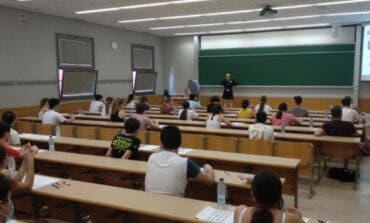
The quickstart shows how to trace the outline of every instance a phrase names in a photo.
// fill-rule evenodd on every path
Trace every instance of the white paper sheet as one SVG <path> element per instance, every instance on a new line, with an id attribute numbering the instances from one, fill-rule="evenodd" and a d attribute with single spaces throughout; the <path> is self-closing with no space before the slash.
<path id="1" fill-rule="evenodd" d="M 234 217 L 234 212 L 232 211 L 224 210 L 220 210 L 210 207 L 207 206 L 200 212 L 196 215 L 196 218 L 202 220 L 215 223 L 233 223 Z"/>
<path id="2" fill-rule="evenodd" d="M 162 128 L 166 127 L 168 125 L 161 125 L 160 123 L 159 127 Z"/>
<path id="3" fill-rule="evenodd" d="M 232 122 L 232 125 L 238 127 L 242 126 L 245 124 L 241 122 Z"/>
<path id="4" fill-rule="evenodd" d="M 155 145 L 144 145 L 146 146 L 141 146 L 139 147 L 139 151 L 154 151 L 159 149 L 159 146 Z"/>
<path id="5" fill-rule="evenodd" d="M 48 141 L 49 140 L 49 136 L 48 135 L 32 134 L 20 134 L 20 138 L 26 138 L 40 140 L 44 140 Z M 52 136 L 55 139 L 58 137 Z"/>
<path id="6" fill-rule="evenodd" d="M 181 148 L 181 146 L 178 150 L 178 155 L 183 155 L 188 153 L 192 151 L 193 151 L 193 149 L 185 148 Z"/>
<path id="7" fill-rule="evenodd" d="M 34 178 L 34 183 L 32 187 L 33 190 L 36 190 L 44 186 L 52 184 L 57 182 L 61 180 L 60 179 L 52 177 L 45 176 L 36 174 Z"/>

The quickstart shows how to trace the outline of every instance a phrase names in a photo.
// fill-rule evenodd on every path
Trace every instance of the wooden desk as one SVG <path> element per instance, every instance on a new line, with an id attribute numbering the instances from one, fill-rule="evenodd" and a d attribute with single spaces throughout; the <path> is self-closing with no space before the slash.
<path id="1" fill-rule="evenodd" d="M 43 203 L 53 209 L 59 211 L 61 216 L 62 220 L 77 222 L 81 222 L 81 217 L 82 213 L 90 215 L 93 222 L 116 222 L 143 223 L 152 222 L 156 223 L 163 222 L 205 222 L 194 218 L 205 206 L 217 207 L 216 203 L 158 194 L 149 193 L 142 191 L 97 184 L 77 181 L 73 180 L 61 180 L 57 183 L 63 186 L 58 189 L 50 185 L 44 186 L 31 192 L 31 197 L 28 196 L 19 198 L 15 201 L 16 209 L 21 208 L 21 206 Z M 235 206 L 228 206 L 228 209 L 233 210 Z M 69 187 L 62 182 L 68 182 Z M 73 219 L 66 218 L 72 215 Z"/>
<path id="2" fill-rule="evenodd" d="M 256 155 L 242 154 L 224 152 L 200 150 L 195 149 L 183 155 L 192 159 L 201 165 L 207 163 L 211 164 L 214 168 L 223 170 L 247 173 L 255 173 L 259 170 L 268 168 L 273 170 L 282 177 L 286 179 L 286 183 L 284 189 L 284 193 L 295 196 L 295 203 L 297 206 L 298 196 L 297 192 L 298 188 L 298 169 L 300 161 L 299 159 L 295 159 Z M 99 155 L 105 155 L 107 149 L 110 145 L 110 141 L 82 139 L 64 137 L 55 140 L 56 150 L 61 151 Z M 47 148 L 48 139 L 36 139 L 33 137 L 28 138 L 21 135 L 21 140 L 24 142 L 31 142 L 38 145 L 41 148 Z M 140 160 L 146 161 L 153 151 L 144 151 L 140 148 Z M 141 148 L 146 147 L 143 144 Z"/>
<path id="3" fill-rule="evenodd" d="M 135 189 L 144 190 L 146 169 L 147 163 L 143 161 L 125 160 L 101 156 L 78 154 L 75 153 L 43 151 L 36 155 L 36 165 L 35 163 L 36 172 L 46 175 L 72 179 L 108 185 Z M 224 178 L 228 191 L 228 198 L 227 203 L 235 205 L 245 204 L 252 205 L 254 204 L 250 191 L 251 185 L 247 183 L 239 177 L 252 179 L 254 175 L 242 173 L 219 170 L 215 170 L 215 183 L 212 187 L 208 187 L 193 181 L 189 181 L 185 196 L 189 198 L 211 201 L 216 202 L 217 194 L 217 183 L 219 178 Z M 286 180 L 282 179 L 282 183 Z"/>

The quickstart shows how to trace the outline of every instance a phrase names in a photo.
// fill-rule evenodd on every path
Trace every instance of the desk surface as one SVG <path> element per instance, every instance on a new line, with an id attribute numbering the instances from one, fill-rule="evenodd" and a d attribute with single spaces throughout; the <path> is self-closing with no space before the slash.
<path id="1" fill-rule="evenodd" d="M 360 137 L 349 137 L 327 136 L 315 136 L 312 134 L 285 133 L 284 134 L 275 132 L 275 138 L 282 140 L 290 140 L 306 142 L 333 142 L 353 144 L 360 144 Z M 216 134 L 222 135 L 233 136 L 248 137 L 248 131 L 244 130 L 228 129 L 228 131 L 221 129 L 210 129 L 202 127 L 195 127 L 179 126 L 179 129 L 184 132 L 187 132 L 203 134 Z M 72 124 L 84 125 L 88 125 L 106 127 L 113 127 L 122 128 L 125 123 L 109 122 L 100 121 L 82 120 L 75 120 Z M 33 121 L 40 122 L 40 119 L 38 117 L 34 117 L 24 117 L 18 118 L 18 120 Z"/>
<path id="2" fill-rule="evenodd" d="M 279 167 L 292 168 L 294 169 L 298 167 L 300 160 L 287 158 L 258 155 L 256 155 L 235 153 L 195 149 L 183 155 L 190 158 L 195 158 L 210 159 L 233 162 L 251 164 L 270 166 Z M 55 140 L 56 148 L 58 144 L 77 146 L 89 147 L 94 148 L 100 148 L 106 150 L 110 146 L 111 142 L 102 140 L 83 139 L 77 138 L 63 137 Z M 24 135 L 20 135 L 22 140 L 47 143 L 48 141 L 45 137 L 37 139 L 37 137 L 25 137 Z M 141 149 L 147 145 L 141 145 L 139 149 L 141 152 L 145 152 Z M 117 162 L 116 160 L 111 162 Z"/>

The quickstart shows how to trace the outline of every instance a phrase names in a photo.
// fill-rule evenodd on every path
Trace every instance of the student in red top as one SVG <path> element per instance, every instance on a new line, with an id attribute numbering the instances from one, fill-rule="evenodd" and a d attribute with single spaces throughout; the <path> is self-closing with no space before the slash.
<path id="1" fill-rule="evenodd" d="M 334 105 L 331 110 L 332 120 L 323 124 L 322 128 L 317 129 L 314 134 L 315 134 L 315 136 L 327 135 L 332 136 L 342 136 L 344 137 L 359 136 L 359 135 L 353 123 L 348 121 L 343 121 L 341 120 L 342 116 L 342 110 L 341 106 L 337 105 Z M 347 167 L 349 160 L 344 160 L 344 167 L 347 168 Z"/>
<path id="2" fill-rule="evenodd" d="M 6 149 L 7 152 L 9 156 L 11 156 L 15 158 L 19 157 L 23 157 L 24 152 L 28 151 L 29 149 L 32 153 L 36 154 L 38 151 L 38 150 L 37 146 L 30 146 L 29 144 L 23 145 L 21 150 L 17 150 L 6 144 L 8 142 L 10 134 L 10 125 L 2 121 L 0 121 L 0 146 L 1 146 Z"/>
<path id="3" fill-rule="evenodd" d="M 3 174 L 7 175 L 11 177 L 13 186 L 12 192 L 25 192 L 30 191 L 33 185 L 34 179 L 34 154 L 29 150 L 23 153 L 24 157 L 24 158 L 20 167 L 17 172 L 16 172 L 11 176 L 10 176 L 11 174 L 6 168 L 8 156 L 8 152 L 7 151 L 4 147 L 0 146 L 0 166 L 1 174 Z"/>
<path id="4" fill-rule="evenodd" d="M 295 125 L 299 125 L 301 124 L 301 120 L 298 119 L 293 115 L 287 112 L 288 106 L 287 108 L 287 104 L 283 102 L 279 106 L 279 111 L 275 114 L 272 115 L 271 120 L 273 125 L 275 125 L 279 126 L 283 123 L 287 126 Z"/>

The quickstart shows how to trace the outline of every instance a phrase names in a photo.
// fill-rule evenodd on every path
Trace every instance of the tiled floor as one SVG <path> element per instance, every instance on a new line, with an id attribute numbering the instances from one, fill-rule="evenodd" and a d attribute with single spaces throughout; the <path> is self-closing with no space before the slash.
<path id="1" fill-rule="evenodd" d="M 363 157 L 361 162 L 360 173 L 361 173 L 359 186 L 357 190 L 353 190 L 353 183 L 344 183 L 324 177 L 319 184 L 315 188 L 316 193 L 312 199 L 308 199 L 308 183 L 303 180 L 299 183 L 299 208 L 302 212 L 304 216 L 311 217 L 316 217 L 323 220 L 329 220 L 330 222 L 341 223 L 370 223 L 370 157 Z M 290 197 L 286 197 L 286 206 L 291 206 L 294 200 Z M 366 133 L 370 133 L 369 129 Z M 351 169 L 354 168 L 352 165 Z"/>

